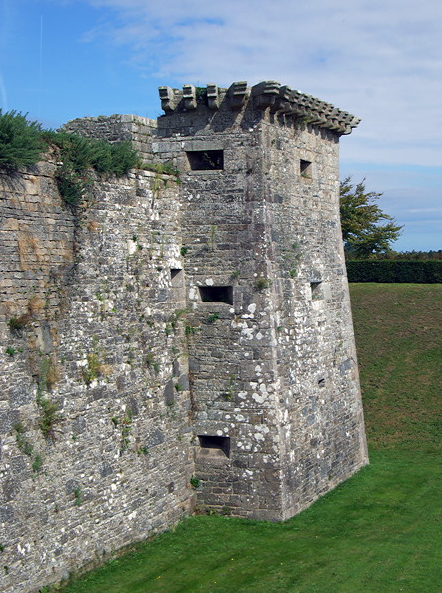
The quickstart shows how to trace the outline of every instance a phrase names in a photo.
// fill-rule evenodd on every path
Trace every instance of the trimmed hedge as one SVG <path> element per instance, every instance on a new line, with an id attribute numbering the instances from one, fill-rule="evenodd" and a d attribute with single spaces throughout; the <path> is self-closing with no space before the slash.
<path id="1" fill-rule="evenodd" d="M 351 260 L 346 262 L 347 269 L 348 281 L 357 283 L 362 282 L 391 283 L 442 283 L 442 260 L 436 260 L 418 261 L 402 260 L 365 260 L 361 261 Z"/>

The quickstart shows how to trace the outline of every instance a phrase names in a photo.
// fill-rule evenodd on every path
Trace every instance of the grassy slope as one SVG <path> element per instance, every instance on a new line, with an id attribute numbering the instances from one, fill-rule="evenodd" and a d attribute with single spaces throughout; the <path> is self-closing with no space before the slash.
<path id="1" fill-rule="evenodd" d="M 379 285 L 361 284 L 352 286 L 352 297 L 371 454 L 371 464 L 302 514 L 285 523 L 273 524 L 209 516 L 194 517 L 180 524 L 176 531 L 163 534 L 151 542 L 140 546 L 138 551 L 115 561 L 71 585 L 66 591 L 70 593 L 214 593 L 396 593 L 442 593 L 442 550 L 441 509 L 442 460 L 440 452 L 442 413 L 437 403 L 442 357 L 442 285 Z"/>
<path id="2" fill-rule="evenodd" d="M 441 451 L 442 417 L 441 397 L 442 357 L 442 285 L 390 284 L 368 284 L 352 284 L 351 293 L 355 329 L 368 439 L 373 447 L 397 448 L 424 451 Z"/>

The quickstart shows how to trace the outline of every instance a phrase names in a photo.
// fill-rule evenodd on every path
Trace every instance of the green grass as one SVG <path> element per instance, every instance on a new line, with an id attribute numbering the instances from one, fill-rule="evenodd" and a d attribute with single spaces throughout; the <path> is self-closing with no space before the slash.
<path id="1" fill-rule="evenodd" d="M 441 404 L 442 350 L 442 284 L 387 284 L 360 283 L 351 285 L 351 295 L 368 440 L 372 446 L 377 447 L 423 451 L 442 451 L 442 409 Z"/>
<path id="2" fill-rule="evenodd" d="M 182 522 L 176 529 L 138 546 L 130 553 L 85 576 L 65 589 L 65 593 L 274 593 L 442 593 L 442 507 L 441 503 L 442 459 L 440 455 L 441 413 L 437 405 L 437 385 L 441 369 L 442 315 L 442 285 L 379 285 L 359 284 L 351 288 L 370 448 L 371 464 L 302 513 L 288 522 L 276 524 L 213 516 L 197 516 Z"/>

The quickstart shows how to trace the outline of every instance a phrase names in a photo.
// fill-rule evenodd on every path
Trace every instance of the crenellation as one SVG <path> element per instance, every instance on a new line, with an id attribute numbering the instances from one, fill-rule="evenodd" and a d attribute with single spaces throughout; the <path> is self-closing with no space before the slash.
<path id="1" fill-rule="evenodd" d="M 211 109 L 218 109 L 219 107 L 219 94 L 217 85 L 213 83 L 207 85 L 207 95 L 208 107 Z"/>
<path id="2" fill-rule="evenodd" d="M 339 135 L 348 134 L 358 125 L 360 119 L 310 95 L 292 89 L 275 81 L 265 81 L 248 88 L 245 81 L 233 83 L 229 89 L 220 89 L 214 84 L 208 84 L 206 89 L 198 89 L 192 85 L 184 85 L 182 91 L 168 87 L 158 87 L 163 110 L 169 115 L 175 112 L 189 112 L 206 105 L 211 110 L 223 110 L 223 105 L 227 104 L 229 109 L 236 113 L 248 108 L 252 111 L 254 119 L 258 122 L 269 109 L 269 117 L 278 117 L 281 123 L 288 126 L 299 125 L 299 121 L 325 129 L 331 130 Z M 193 121 L 186 118 L 187 122 Z"/>

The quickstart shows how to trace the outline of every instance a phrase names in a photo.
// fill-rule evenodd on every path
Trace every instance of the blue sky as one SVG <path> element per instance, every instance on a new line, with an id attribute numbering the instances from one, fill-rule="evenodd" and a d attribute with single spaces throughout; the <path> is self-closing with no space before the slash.
<path id="1" fill-rule="evenodd" d="M 315 0 L 314 4 L 291 0 L 221 0 L 212 3 L 205 0 L 19 0 L 0 0 L 0 108 L 28 113 L 52 129 L 75 117 L 129 113 L 154 118 L 161 113 L 157 92 L 158 85 L 181 87 L 183 83 L 229 85 L 235 80 L 247 80 L 250 84 L 273 79 L 332 103 L 362 118 L 361 124 L 352 134 L 341 138 L 341 178 L 351 174 L 355 182 L 365 177 L 367 189 L 382 192 L 380 207 L 405 225 L 402 236 L 394 246 L 397 250 L 442 249 L 442 97 L 442 2 L 433 0 L 335 0 Z"/>

